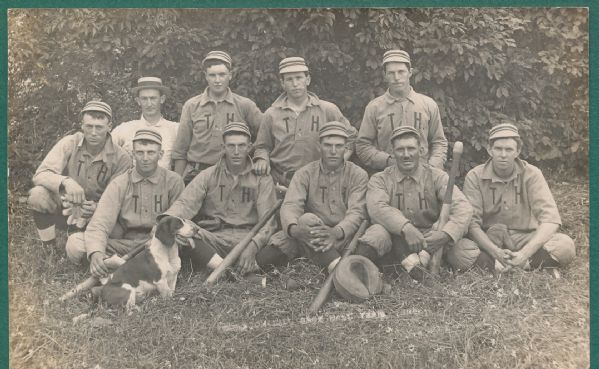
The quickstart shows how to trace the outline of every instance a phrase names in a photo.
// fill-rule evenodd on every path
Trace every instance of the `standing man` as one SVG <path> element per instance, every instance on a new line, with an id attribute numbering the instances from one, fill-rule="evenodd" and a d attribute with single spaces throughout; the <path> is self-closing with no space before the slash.
<path id="1" fill-rule="evenodd" d="M 112 133 L 113 141 L 125 149 L 129 154 L 133 156 L 133 139 L 136 133 L 139 129 L 152 128 L 159 132 L 162 138 L 162 148 L 163 154 L 158 164 L 162 167 L 170 170 L 172 167 L 171 158 L 172 152 L 176 137 L 178 127 L 177 123 L 165 119 L 160 112 L 164 103 L 169 89 L 162 84 L 162 79 L 155 77 L 143 77 L 138 79 L 137 86 L 131 89 L 137 103 L 141 108 L 141 116 L 139 120 L 134 120 L 122 123 L 113 129 Z"/>
<path id="2" fill-rule="evenodd" d="M 440 118 L 439 109 L 435 101 L 429 97 L 415 92 L 410 84 L 410 78 L 412 74 L 411 63 L 409 54 L 402 50 L 390 50 L 383 55 L 383 76 L 389 88 L 385 94 L 374 99 L 367 105 L 360 128 L 356 145 L 357 154 L 362 163 L 372 172 L 377 172 L 395 164 L 393 149 L 390 138 L 394 129 L 401 126 L 411 126 L 418 130 L 423 151 L 422 157 L 426 159 L 431 166 L 442 169 L 446 160 L 447 144 Z"/>
<path id="3" fill-rule="evenodd" d="M 77 264 L 86 257 L 90 262 L 90 271 L 94 276 L 102 277 L 109 273 L 109 269 L 104 265 L 104 259 L 112 253 L 122 256 L 139 245 L 149 242 L 151 238 L 151 230 L 155 223 L 156 217 L 170 207 L 185 188 L 179 175 L 158 165 L 163 153 L 162 148 L 162 138 L 159 132 L 151 128 L 144 128 L 137 131 L 133 139 L 133 153 L 135 160 L 135 166 L 116 178 L 108 185 L 99 202 L 96 210 L 84 234 L 78 233 L 69 238 L 66 249 L 70 260 Z"/>
<path id="4" fill-rule="evenodd" d="M 472 169 L 466 176 L 464 187 L 464 193 L 472 204 L 474 211 L 469 230 L 469 238 L 475 242 L 456 248 L 448 255 L 460 269 L 466 269 L 474 263 L 484 268 L 501 271 L 507 267 L 530 268 L 555 267 L 565 265 L 572 261 L 575 255 L 575 244 L 569 236 L 558 232 L 561 224 L 561 219 L 554 199 L 541 171 L 536 167 L 518 158 L 522 148 L 522 144 L 517 127 L 509 123 L 494 126 L 489 133 L 488 151 L 490 158 L 487 162 Z M 476 254 L 467 251 L 477 247 L 481 250 L 477 259 Z M 472 255 L 467 259 L 466 254 Z"/>
<path id="5" fill-rule="evenodd" d="M 216 269 L 231 250 L 276 204 L 276 193 L 271 176 L 258 176 L 253 173 L 249 154 L 251 150 L 251 134 L 247 124 L 240 122 L 231 122 L 224 127 L 221 139 L 224 143 L 224 154 L 216 164 L 199 173 L 187 186 L 177 201 L 164 214 L 195 220 L 214 220 L 210 229 L 200 227 L 194 238 L 195 244 L 191 257 L 195 264 L 212 269 Z M 274 231 L 274 222 L 269 222 L 257 233 L 238 259 L 237 265 L 241 275 L 257 269 L 255 255 L 266 243 Z M 178 242 L 188 242 L 179 239 Z"/>
<path id="6" fill-rule="evenodd" d="M 89 101 L 80 112 L 81 131 L 62 138 L 50 151 L 39 166 L 33 178 L 34 185 L 29 194 L 28 205 L 31 210 L 38 233 L 43 245 L 55 245 L 55 226 L 66 229 L 66 219 L 63 215 L 63 206 L 68 207 L 67 212 L 73 211 L 74 208 L 81 209 L 81 216 L 85 221 L 91 217 L 95 210 L 97 202 L 111 180 L 131 167 L 131 159 L 127 153 L 117 145 L 114 145 L 109 132 L 111 128 L 112 110 L 107 103 L 96 101 Z M 61 201 L 61 194 L 66 201 Z"/>
<path id="7" fill-rule="evenodd" d="M 401 263 L 414 279 L 422 279 L 421 267 L 426 265 L 415 255 L 424 249 L 431 255 L 440 248 L 446 246 L 451 248 L 460 243 L 463 235 L 467 232 L 473 209 L 456 185 L 453 190 L 453 201 L 451 205 L 449 220 L 442 229 L 436 230 L 434 226 L 439 217 L 449 177 L 444 171 L 420 162 L 420 153 L 422 149 L 419 130 L 411 126 L 400 126 L 395 128 L 390 139 L 393 149 L 394 165 L 372 176 L 369 182 L 366 198 L 368 212 L 373 224 L 360 239 L 362 246 L 371 248 L 386 261 L 393 260 Z"/>
<path id="8" fill-rule="evenodd" d="M 341 122 L 346 128 L 350 137 L 345 155 L 345 161 L 349 159 L 352 154 L 356 131 L 342 114 L 338 107 L 332 103 L 320 99 L 314 94 L 307 91 L 311 81 L 308 67 L 302 57 L 290 57 L 282 60 L 279 65 L 279 70 L 282 86 L 284 91 L 264 114 L 264 120 L 256 140 L 256 150 L 254 156 L 254 169 L 258 175 L 266 175 L 271 174 L 276 182 L 284 186 L 288 186 L 293 175 L 296 171 L 306 164 L 319 159 L 318 146 L 318 131 L 326 123 L 332 121 Z"/>
<path id="9" fill-rule="evenodd" d="M 366 172 L 354 163 L 344 161 L 348 136 L 345 123 L 333 121 L 325 124 L 319 130 L 320 143 L 319 148 L 321 159 L 307 164 L 297 171 L 290 184 L 280 211 L 282 230 L 273 236 L 267 247 L 261 250 L 257 257 L 259 266 L 286 264 L 289 260 L 302 256 L 308 257 L 316 264 L 331 271 L 340 259 L 343 248 L 352 238 L 362 222 L 366 217 L 365 198 L 368 177 Z"/>
<path id="10" fill-rule="evenodd" d="M 186 185 L 201 171 L 217 163 L 221 155 L 223 147 L 222 135 L 225 125 L 231 122 L 242 122 L 247 125 L 255 138 L 262 120 L 262 114 L 254 102 L 231 91 L 229 85 L 232 75 L 231 71 L 232 63 L 231 57 L 227 53 L 220 51 L 210 51 L 202 62 L 208 86 L 204 92 L 188 100 L 184 105 L 182 110 L 177 138 L 173 153 L 173 158 L 176 172 L 182 176 Z"/>

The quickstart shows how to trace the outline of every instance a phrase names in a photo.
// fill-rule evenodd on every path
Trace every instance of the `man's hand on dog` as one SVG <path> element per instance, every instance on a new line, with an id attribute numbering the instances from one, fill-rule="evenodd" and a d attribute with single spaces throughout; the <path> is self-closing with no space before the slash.
<path id="1" fill-rule="evenodd" d="M 241 254 L 237 262 L 237 271 L 242 275 L 258 270 L 258 266 L 255 258 L 258 251 L 258 247 L 254 241 L 251 241 Z"/>
<path id="2" fill-rule="evenodd" d="M 107 258 L 105 254 L 101 252 L 95 252 L 91 255 L 90 264 L 90 271 L 93 276 L 98 278 L 102 278 L 107 276 L 110 272 L 108 268 L 104 263 L 104 259 Z"/>

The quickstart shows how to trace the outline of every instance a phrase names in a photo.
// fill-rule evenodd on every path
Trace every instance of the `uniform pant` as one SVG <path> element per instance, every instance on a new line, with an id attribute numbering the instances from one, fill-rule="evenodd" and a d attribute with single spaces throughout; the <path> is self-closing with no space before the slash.
<path id="1" fill-rule="evenodd" d="M 149 244 L 151 240 L 150 233 L 143 234 L 138 232 L 127 232 L 129 233 L 119 235 L 119 231 L 113 231 L 107 242 L 106 249 L 107 256 L 115 254 L 123 256 L 138 246 L 144 244 Z M 67 240 L 65 248 L 68 259 L 75 264 L 80 264 L 87 256 L 87 250 L 85 244 L 84 232 L 77 232 L 70 235 Z M 113 237 L 114 236 L 119 236 L 119 238 Z"/>
<path id="2" fill-rule="evenodd" d="M 35 186 L 30 190 L 28 200 L 28 207 L 33 213 L 34 220 L 39 236 L 42 241 L 49 241 L 54 240 L 56 236 L 55 231 L 55 227 L 62 229 L 67 229 L 66 217 L 62 215 L 62 204 L 58 193 L 54 193 L 42 186 Z"/>
<path id="3" fill-rule="evenodd" d="M 332 261 L 340 257 L 340 251 L 343 246 L 343 242 L 340 242 L 333 248 L 323 253 L 315 251 L 309 246 L 300 241 L 294 239 L 287 236 L 283 231 L 279 231 L 272 236 L 268 244 L 270 246 L 279 250 L 287 256 L 288 260 L 292 260 L 296 258 L 303 257 L 307 258 L 320 267 L 328 267 Z M 311 213 L 306 213 L 298 219 L 298 226 L 307 225 L 311 226 L 318 225 L 323 225 L 324 223 L 319 217 Z M 260 252 L 256 259 L 262 259 Z"/>
<path id="4" fill-rule="evenodd" d="M 377 264 L 381 265 L 400 264 L 408 255 L 415 253 L 410 251 L 407 243 L 404 237 L 389 233 L 381 224 L 374 224 L 368 228 L 364 234 L 359 240 L 359 246 L 368 246 L 376 251 L 376 255 L 371 256 L 366 254 L 362 255 L 367 257 Z M 460 239 L 454 246 L 445 247 L 445 250 L 450 250 L 463 243 L 465 239 Z M 418 229 L 424 234 L 428 229 Z M 452 265 L 450 260 L 446 260 Z"/>
<path id="5" fill-rule="evenodd" d="M 195 245 L 193 249 L 185 248 L 180 249 L 182 257 L 190 257 L 193 263 L 202 269 L 207 264 L 215 253 L 224 258 L 249 232 L 251 227 L 236 228 L 224 226 L 223 228 L 215 231 L 210 231 L 200 228 L 193 238 Z"/>
<path id="6" fill-rule="evenodd" d="M 502 224 L 497 224 L 490 227 L 486 233 L 493 242 L 503 248 L 509 248 L 513 251 L 517 251 L 523 248 L 532 237 L 534 232 L 525 232 L 514 230 L 507 230 L 506 226 Z M 563 266 L 571 262 L 575 255 L 575 248 L 574 241 L 568 236 L 562 233 L 555 233 L 542 247 L 549 255 L 554 260 L 561 266 Z M 469 239 L 463 239 L 464 242 L 457 244 L 447 252 L 447 258 L 455 269 L 467 269 L 474 265 L 481 251 L 476 243 Z M 507 232 L 511 241 L 511 245 L 498 244 L 498 234 L 502 232 Z"/>

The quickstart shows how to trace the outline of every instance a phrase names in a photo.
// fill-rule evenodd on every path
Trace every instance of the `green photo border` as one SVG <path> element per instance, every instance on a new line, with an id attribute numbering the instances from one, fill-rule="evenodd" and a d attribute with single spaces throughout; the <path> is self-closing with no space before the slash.
<path id="1" fill-rule="evenodd" d="M 585 7 L 589 8 L 589 125 L 589 160 L 590 224 L 589 247 L 590 299 L 590 356 L 591 368 L 599 366 L 599 351 L 598 347 L 599 331 L 597 324 L 599 317 L 599 308 L 593 308 L 597 303 L 597 294 L 599 292 L 598 267 L 596 263 L 598 256 L 591 246 L 595 241 L 599 241 L 599 233 L 593 230 L 597 222 L 596 210 L 592 207 L 599 199 L 599 167 L 595 162 L 599 157 L 598 151 L 594 144 L 599 144 L 599 129 L 597 119 L 599 104 L 597 90 L 597 65 L 598 59 L 596 46 L 599 15 L 599 3 L 591 0 L 582 1 L 568 0 L 530 0 L 510 1 L 488 0 L 417 0 L 397 1 L 381 0 L 361 1 L 339 0 L 289 0 L 285 1 L 261 0 L 209 0 L 203 1 L 181 0 L 120 0 L 103 0 L 100 7 L 98 0 L 5 0 L 0 2 L 0 32 L 2 36 L 0 48 L 1 57 L 0 76 L 0 121 L 4 123 L 4 129 L 0 129 L 0 144 L 3 148 L 0 152 L 0 162 L 4 173 L 8 174 L 8 122 L 7 118 L 8 100 L 7 91 L 8 79 L 8 49 L 7 8 L 79 8 L 83 7 L 100 8 L 150 8 L 154 7 L 173 8 L 249 8 L 346 7 Z M 0 196 L 0 209 L 5 214 L 0 223 L 0 304 L 0 369 L 8 368 L 9 339 L 8 298 L 8 237 L 7 176 L 3 174 L 0 178 L 0 186 L 5 189 Z"/>

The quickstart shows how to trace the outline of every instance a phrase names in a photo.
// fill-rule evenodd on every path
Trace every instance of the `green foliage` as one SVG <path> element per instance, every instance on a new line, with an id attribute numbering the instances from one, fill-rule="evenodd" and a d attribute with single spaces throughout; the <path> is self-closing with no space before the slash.
<path id="1" fill-rule="evenodd" d="M 516 122 L 522 129 L 525 145 L 523 156 L 528 160 L 558 169 L 586 170 L 588 151 L 588 14 L 587 9 L 471 9 L 412 8 L 408 9 L 298 9 L 286 10 L 246 9 L 205 10 L 201 9 L 18 9 L 9 11 L 9 156 L 11 172 L 10 188 L 25 190 L 36 167 L 53 144 L 61 137 L 78 128 L 78 111 L 87 99 L 98 97 L 113 106 L 115 124 L 136 118 L 140 113 L 129 91 L 140 75 L 159 75 L 171 89 L 164 110 L 166 118 L 177 120 L 185 100 L 201 92 L 206 85 L 199 62 L 210 49 L 228 50 L 234 60 L 234 78 L 231 86 L 236 92 L 253 99 L 264 111 L 281 92 L 277 69 L 281 57 L 303 55 L 309 64 L 312 76 L 311 89 L 321 97 L 337 104 L 354 125 L 359 126 L 367 102 L 385 91 L 380 60 L 385 50 L 397 47 L 407 50 L 412 56 L 414 70 L 412 81 L 415 89 L 434 98 L 440 106 L 445 133 L 450 141 L 461 140 L 466 146 L 464 170 L 484 160 L 487 131 L 493 125 L 506 120 Z"/>

